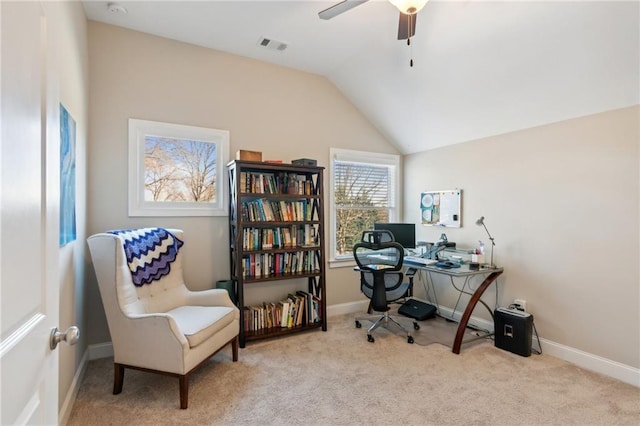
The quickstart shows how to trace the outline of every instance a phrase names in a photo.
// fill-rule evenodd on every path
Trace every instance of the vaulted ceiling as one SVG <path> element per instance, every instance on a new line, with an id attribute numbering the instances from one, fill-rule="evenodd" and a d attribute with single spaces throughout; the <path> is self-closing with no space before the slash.
<path id="1" fill-rule="evenodd" d="M 110 11 L 105 1 L 83 1 L 87 18 L 325 76 L 334 83 L 388 140 L 406 154 L 509 132 L 640 103 L 640 1 L 446 1 L 430 0 L 418 14 L 416 34 L 410 46 L 397 40 L 398 10 L 386 0 L 371 0 L 329 20 L 320 20 L 317 13 L 340 1 L 116 1 L 128 11 L 124 14 Z M 259 43 L 264 37 L 287 44 L 284 51 L 262 47 Z M 413 57 L 414 67 L 408 66 Z"/>

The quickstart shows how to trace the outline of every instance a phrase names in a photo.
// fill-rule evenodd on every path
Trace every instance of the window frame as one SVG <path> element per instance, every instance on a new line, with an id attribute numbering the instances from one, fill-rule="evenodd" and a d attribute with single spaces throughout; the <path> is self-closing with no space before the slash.
<path id="1" fill-rule="evenodd" d="M 336 256 L 337 248 L 336 234 L 337 226 L 337 219 L 335 199 L 335 183 L 334 174 L 335 172 L 334 161 L 351 161 L 366 164 L 390 166 L 394 167 L 394 171 L 393 186 L 392 190 L 393 198 L 389 203 L 394 207 L 389 207 L 389 222 L 397 222 L 401 216 L 401 201 L 400 188 L 401 166 L 401 156 L 397 154 L 390 154 L 334 148 L 330 148 L 329 174 L 328 177 L 330 181 L 329 188 L 329 229 L 330 235 L 329 240 L 329 263 L 330 267 L 346 267 L 356 265 L 352 256 Z"/>
<path id="2" fill-rule="evenodd" d="M 158 217 L 175 216 L 228 216 L 228 189 L 226 167 L 229 160 L 229 131 L 199 127 L 135 119 L 129 119 L 129 155 L 128 202 L 128 216 L 133 217 L 154 216 Z M 145 137 L 150 135 L 163 137 L 196 141 L 215 144 L 216 148 L 216 164 L 215 168 L 216 182 L 216 202 L 147 201 L 145 199 Z"/>

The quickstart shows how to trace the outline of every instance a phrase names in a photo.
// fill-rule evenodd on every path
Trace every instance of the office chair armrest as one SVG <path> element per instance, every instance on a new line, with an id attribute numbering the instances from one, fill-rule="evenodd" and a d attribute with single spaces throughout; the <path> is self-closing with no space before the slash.
<path id="1" fill-rule="evenodd" d="M 413 293 L 414 277 L 417 271 L 416 268 L 410 267 L 406 269 L 405 276 L 406 277 L 407 277 L 409 281 L 409 286 L 407 292 L 407 293 L 409 297 L 413 297 Z"/>

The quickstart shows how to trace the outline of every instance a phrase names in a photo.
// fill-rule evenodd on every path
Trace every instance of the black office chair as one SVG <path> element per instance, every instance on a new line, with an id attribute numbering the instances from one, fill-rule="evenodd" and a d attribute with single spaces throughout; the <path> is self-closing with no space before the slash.
<path id="1" fill-rule="evenodd" d="M 390 303 L 407 297 L 411 294 L 412 284 L 412 276 L 408 282 L 404 282 L 404 275 L 402 271 L 404 252 L 404 248 L 394 240 L 393 234 L 388 231 L 378 230 L 376 231 L 364 231 L 360 242 L 356 244 L 353 249 L 354 257 L 360 273 L 361 290 L 370 300 L 368 314 L 374 311 L 379 313 L 356 318 L 355 322 L 356 328 L 361 328 L 361 320 L 373 321 L 373 325 L 367 330 L 367 337 L 369 342 L 375 342 L 372 332 L 380 326 L 391 322 L 407 333 L 407 343 L 414 343 L 411 328 L 401 323 L 399 319 L 389 314 Z M 418 331 L 419 327 L 417 322 L 413 321 L 413 328 Z"/>

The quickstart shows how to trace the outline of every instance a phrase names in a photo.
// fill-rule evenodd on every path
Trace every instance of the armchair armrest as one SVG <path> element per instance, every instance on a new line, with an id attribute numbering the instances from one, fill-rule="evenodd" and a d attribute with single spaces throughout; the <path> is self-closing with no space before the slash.
<path id="1" fill-rule="evenodd" d="M 225 289 L 208 289 L 210 290 L 193 291 L 187 290 L 185 297 L 185 301 L 187 305 L 200 306 L 220 306 L 235 307 L 228 293 Z"/>
<path id="2" fill-rule="evenodd" d="M 111 333 L 114 341 L 114 362 L 135 366 L 181 374 L 185 373 L 184 355 L 189 349 L 189 344 L 185 336 L 179 331 L 176 323 L 170 315 L 163 313 L 155 313 L 151 314 L 136 314 L 127 316 L 125 321 L 120 324 L 120 329 Z"/>
<path id="3" fill-rule="evenodd" d="M 128 325 L 130 328 L 130 334 L 135 335 L 135 338 L 142 347 L 149 347 L 151 341 L 157 341 L 160 336 L 172 336 L 172 340 L 176 341 L 186 348 L 189 347 L 187 339 L 179 329 L 174 319 L 169 314 L 163 313 L 153 313 L 149 314 L 139 314 L 129 315 L 130 322 Z"/>

